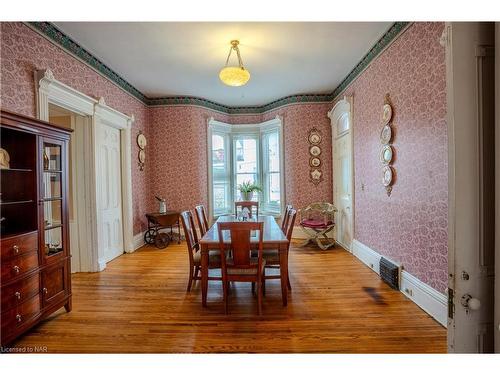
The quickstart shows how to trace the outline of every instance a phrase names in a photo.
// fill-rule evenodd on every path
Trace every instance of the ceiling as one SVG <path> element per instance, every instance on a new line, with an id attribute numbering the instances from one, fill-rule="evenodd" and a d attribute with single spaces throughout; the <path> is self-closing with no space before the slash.
<path id="1" fill-rule="evenodd" d="M 228 106 L 260 106 L 289 95 L 330 93 L 390 27 L 391 22 L 268 23 L 156 22 L 55 22 L 58 28 L 116 72 L 148 97 L 187 96 L 201 97 Z M 228 87 L 221 83 L 218 77 L 219 70 L 224 66 L 232 39 L 239 39 L 242 59 L 251 76 L 249 83 L 242 87 Z"/>

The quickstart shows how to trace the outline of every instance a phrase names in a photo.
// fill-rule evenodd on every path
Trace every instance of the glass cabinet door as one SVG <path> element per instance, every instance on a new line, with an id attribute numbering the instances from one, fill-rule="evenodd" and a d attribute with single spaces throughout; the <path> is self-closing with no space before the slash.
<path id="1" fill-rule="evenodd" d="M 63 196 L 64 192 L 63 183 L 62 157 L 63 149 L 63 144 L 58 142 L 44 139 L 43 143 L 42 152 L 43 167 L 42 172 L 42 189 L 41 189 L 43 209 L 44 245 L 44 250 L 45 256 L 51 256 L 63 252 Z"/>

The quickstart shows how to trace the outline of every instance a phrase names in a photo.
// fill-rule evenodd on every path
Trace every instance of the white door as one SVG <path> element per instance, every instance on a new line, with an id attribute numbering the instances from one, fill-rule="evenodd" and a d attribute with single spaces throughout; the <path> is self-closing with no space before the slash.
<path id="1" fill-rule="evenodd" d="M 124 252 L 122 226 L 121 158 L 120 139 L 120 130 L 105 124 L 101 122 L 97 127 L 97 133 L 98 147 L 97 160 L 98 174 L 97 172 L 98 212 L 99 217 L 98 224 L 99 240 L 100 248 L 103 252 L 103 258 L 106 263 L 120 255 Z"/>
<path id="2" fill-rule="evenodd" d="M 494 23 L 447 23 L 442 39 L 446 47 L 447 101 L 449 152 L 449 277 L 448 348 L 450 352 L 467 353 L 493 352 L 494 258 L 494 206 L 493 202 L 494 176 L 493 162 L 494 158 L 493 130 L 494 124 Z"/>
<path id="3" fill-rule="evenodd" d="M 346 249 L 350 251 L 353 238 L 353 202 L 352 185 L 353 173 L 352 140 L 351 106 L 347 98 L 339 101 L 329 114 L 331 119 L 333 144 L 333 162 L 334 184 L 334 204 L 338 210 L 336 217 L 336 241 Z"/>

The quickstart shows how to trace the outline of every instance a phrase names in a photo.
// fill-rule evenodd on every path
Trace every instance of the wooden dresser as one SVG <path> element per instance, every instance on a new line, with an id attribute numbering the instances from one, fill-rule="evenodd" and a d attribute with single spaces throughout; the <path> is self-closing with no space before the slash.
<path id="1" fill-rule="evenodd" d="M 46 122 L 8 112 L 1 111 L 1 136 L 0 140 L 3 160 L 10 159 L 8 167 L 4 164 L 1 169 L 1 188 L 0 192 L 1 224 L 1 345 L 5 346 L 45 317 L 64 306 L 68 313 L 71 309 L 71 292 L 68 211 L 68 145 L 71 130 L 52 125 Z"/>

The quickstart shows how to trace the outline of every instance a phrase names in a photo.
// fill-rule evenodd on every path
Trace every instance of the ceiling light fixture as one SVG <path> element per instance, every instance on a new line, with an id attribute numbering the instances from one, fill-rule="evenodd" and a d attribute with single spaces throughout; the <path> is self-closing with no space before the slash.
<path id="1" fill-rule="evenodd" d="M 220 70 L 219 76 L 220 80 L 225 84 L 229 86 L 242 86 L 246 84 L 250 79 L 250 75 L 249 71 L 244 68 L 243 64 L 238 46 L 240 42 L 237 40 L 232 40 L 230 50 L 226 62 L 225 67 Z M 231 54 L 233 50 L 236 51 L 239 66 L 228 66 L 229 61 Z"/>

